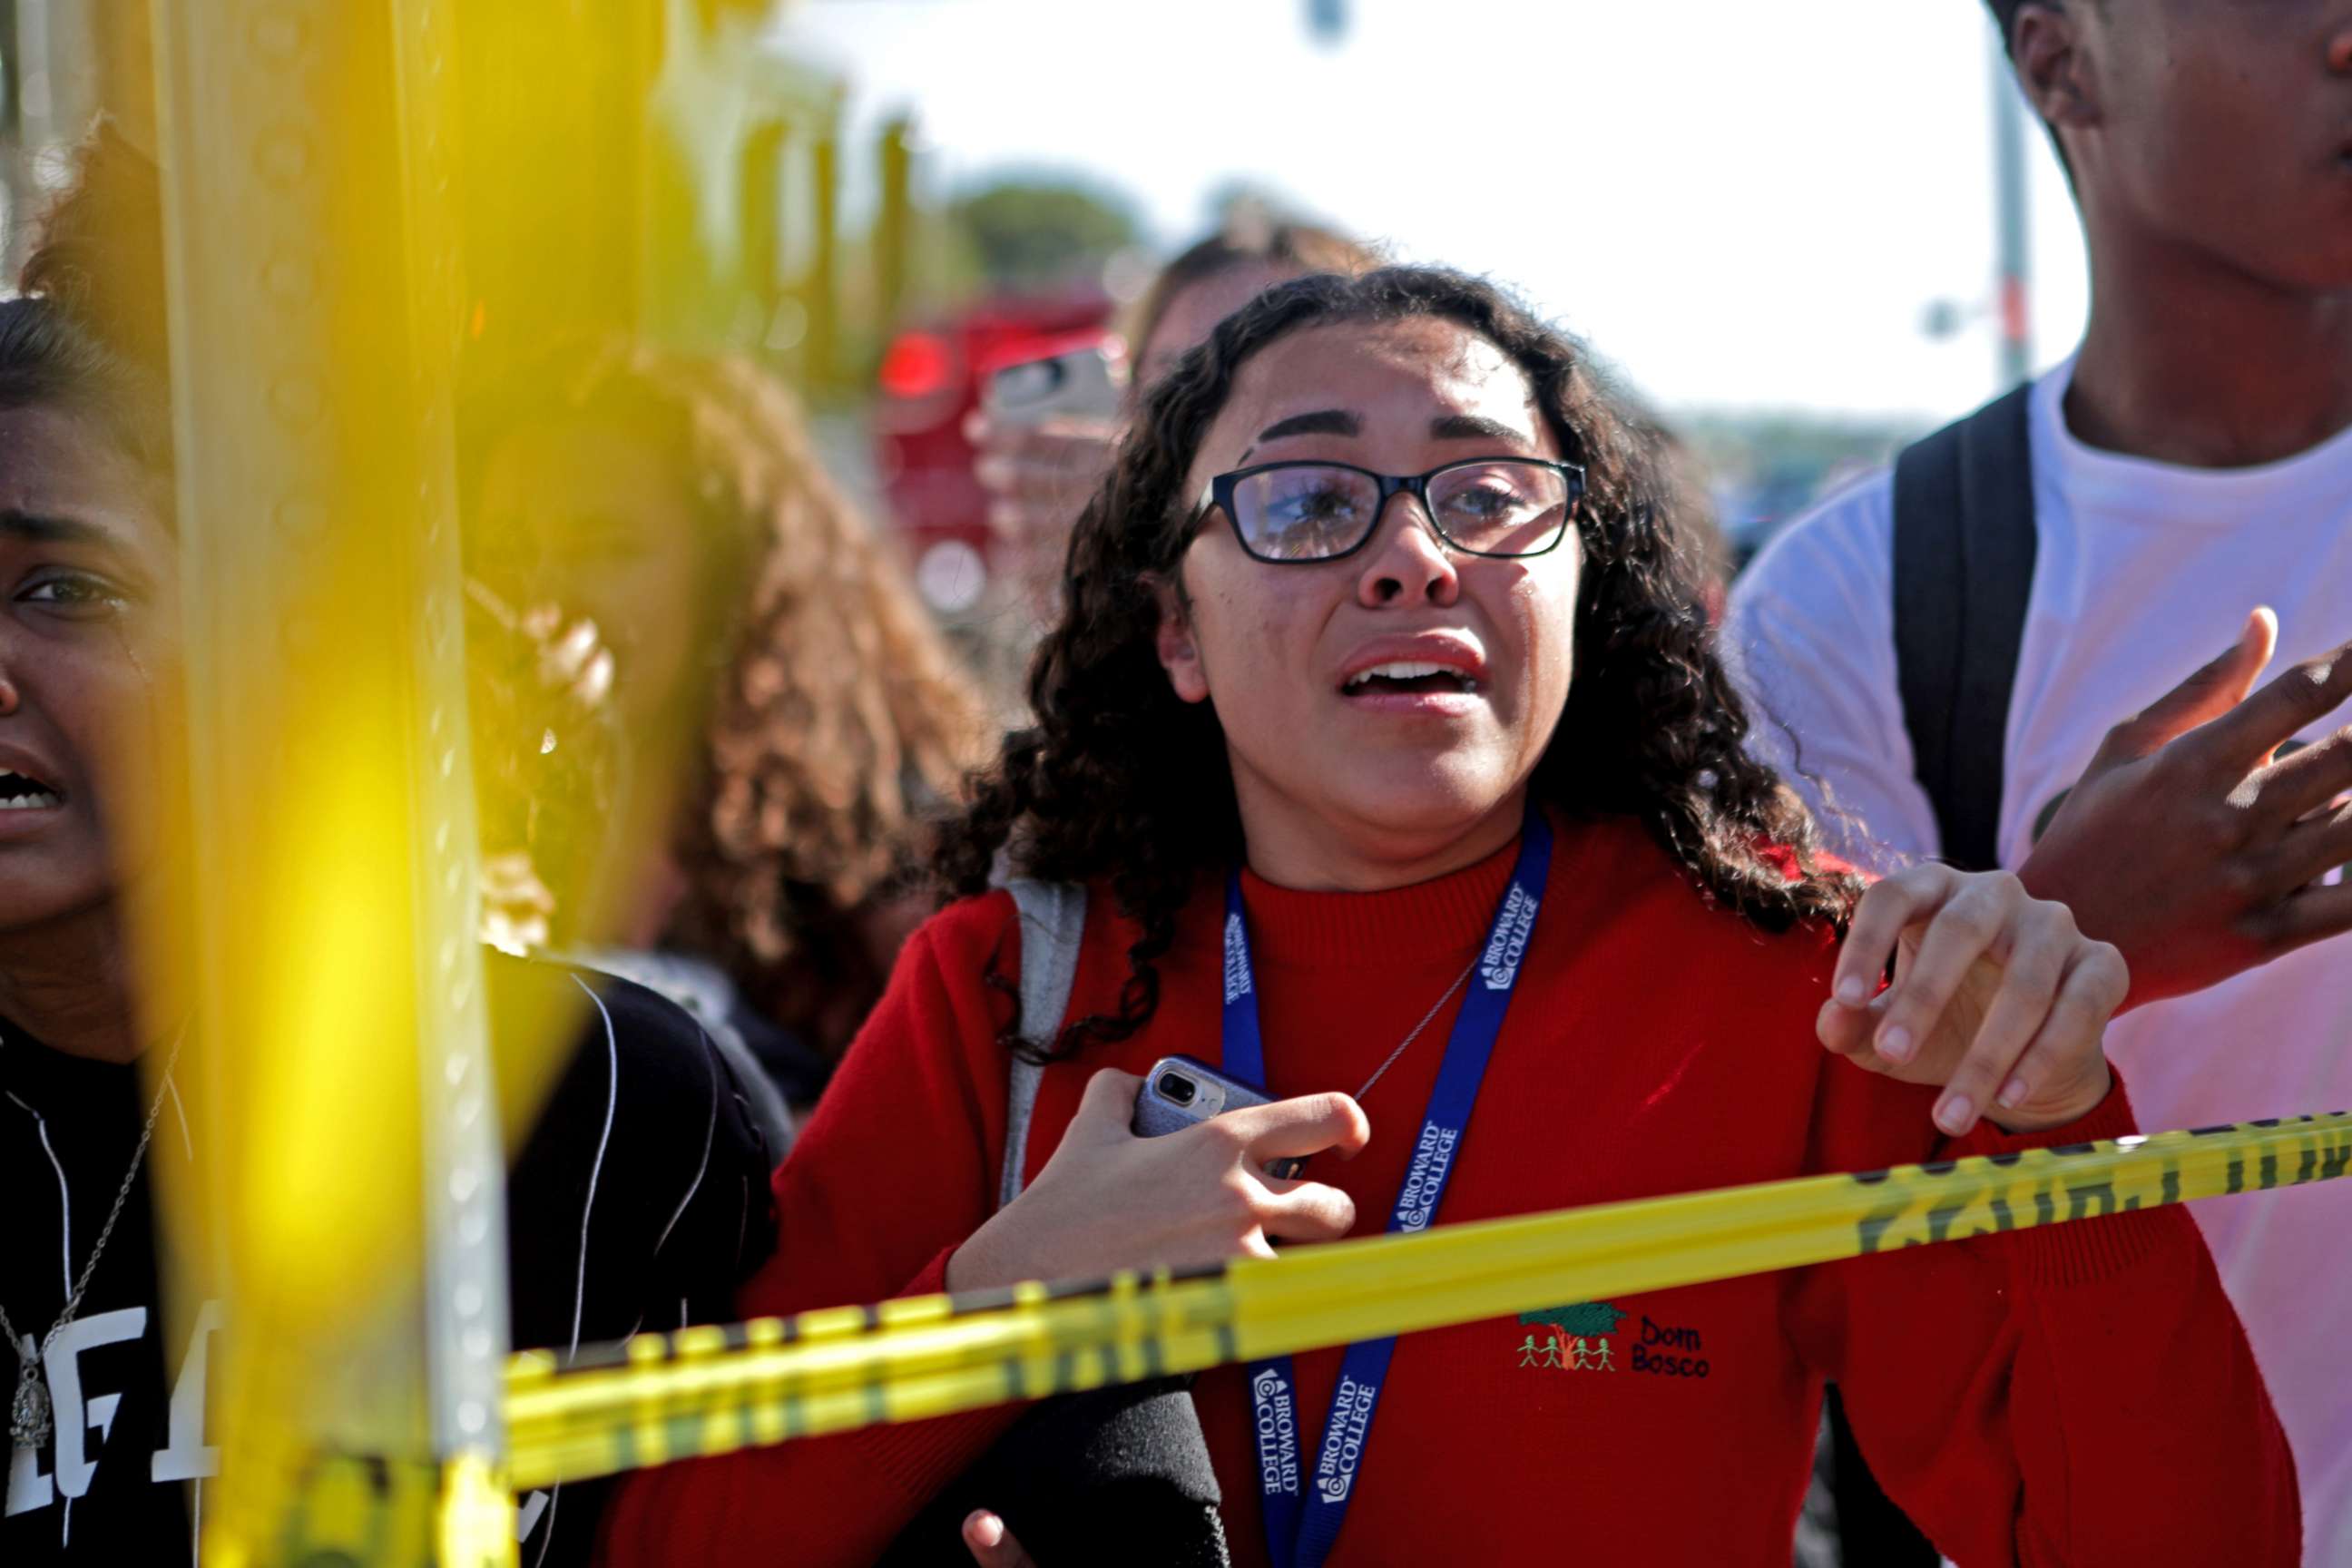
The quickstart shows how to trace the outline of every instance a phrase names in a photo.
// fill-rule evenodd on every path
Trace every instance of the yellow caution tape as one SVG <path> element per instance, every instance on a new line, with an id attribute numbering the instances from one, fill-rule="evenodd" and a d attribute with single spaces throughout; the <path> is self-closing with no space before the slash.
<path id="1" fill-rule="evenodd" d="M 513 1490 L 502 1480 L 501 1468 L 491 1456 L 475 1450 L 454 1455 L 444 1466 L 437 1523 L 437 1552 L 434 1561 L 442 1568 L 515 1568 L 519 1561 L 517 1521 Z"/>
<path id="2" fill-rule="evenodd" d="M 1294 1249 L 1276 1259 L 1242 1258 L 1203 1269 L 898 1300 L 652 1336 L 584 1352 L 563 1368 L 546 1352 L 515 1356 L 508 1378 L 511 1481 L 524 1489 L 692 1458 L 1511 1314 L 1565 1300 L 1600 1300 L 2232 1194 L 2336 1179 L 2352 1168 L 2352 1114 L 2337 1112 L 1624 1202 Z"/>

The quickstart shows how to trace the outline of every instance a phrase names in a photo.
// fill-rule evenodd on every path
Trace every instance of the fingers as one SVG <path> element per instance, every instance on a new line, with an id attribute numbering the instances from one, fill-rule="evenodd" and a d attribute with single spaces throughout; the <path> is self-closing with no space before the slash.
<path id="1" fill-rule="evenodd" d="M 1997 990 L 1962 1058 L 1948 1078 L 1933 1113 L 1937 1124 L 1950 1136 L 1963 1136 L 2012 1084 L 2016 1065 L 2044 1030 L 2075 957 L 2085 946 L 2062 905 L 2035 904 L 2027 916 L 2032 927 L 2012 944 L 2010 957 L 2000 972 Z"/>
<path id="2" fill-rule="evenodd" d="M 1874 1038 L 1884 1009 L 1877 1005 L 1848 1006 L 1833 998 L 1822 1004 L 1816 1021 L 1817 1037 L 1827 1049 L 1873 1071 L 1885 1071 L 1887 1064 L 1877 1055 Z"/>
<path id="3" fill-rule="evenodd" d="M 2027 968 L 2021 977 L 2003 970 L 1997 982 L 2001 990 L 2042 984 L 2053 991 L 2059 975 L 2045 952 L 2034 958 L 2042 944 L 2034 931 L 2020 932 L 2015 924 L 2031 910 L 2053 910 L 2072 926 L 2063 908 L 2030 900 L 2013 875 L 1991 873 L 1967 878 L 1934 912 L 1918 942 L 1908 973 L 1887 989 L 1875 1042 L 1879 1054 L 1894 1063 L 1908 1062 L 1936 1030 L 1964 983 L 1969 982 L 1980 958 L 2011 956 L 2010 969 Z"/>
<path id="4" fill-rule="evenodd" d="M 978 418 L 967 426 L 967 434 L 977 432 L 974 476 L 992 496 L 1026 501 L 1065 504 L 1083 498 L 1108 469 L 1115 430 L 1109 425 L 1064 419 L 1034 426 L 996 424 Z"/>
<path id="5" fill-rule="evenodd" d="M 2110 731 L 2091 768 L 2146 755 L 2189 731 L 2221 718 L 2242 704 L 2276 648 L 2277 623 L 2274 612 L 2264 606 L 2252 610 L 2232 647 L 2204 666 L 2134 718 Z"/>
<path id="6" fill-rule="evenodd" d="M 2109 944 L 2095 942 L 2083 945 L 2032 1040 L 2008 1070 L 1989 1114 L 2017 1131 L 2024 1127 L 2002 1113 L 2037 1106 L 2053 1107 L 2041 1120 L 2051 1125 L 2084 1114 L 2104 1098 L 2109 1083 L 2103 1046 L 2105 1029 L 2129 989 L 2129 974 L 2120 952 Z"/>
<path id="7" fill-rule="evenodd" d="M 2279 745 L 2338 708 L 2352 693 L 2352 644 L 2289 668 L 2209 729 L 2221 757 L 2243 770 L 2265 762 Z"/>
<path id="8" fill-rule="evenodd" d="M 1237 1140 L 1250 1166 L 1256 1169 L 1276 1159 L 1314 1156 L 1330 1150 L 1349 1158 L 1361 1150 L 1370 1136 L 1368 1119 L 1351 1096 L 1335 1092 L 1294 1098 L 1229 1113 L 1216 1120 L 1229 1135 Z"/>
<path id="9" fill-rule="evenodd" d="M 1137 1095 L 1145 1081 L 1139 1076 L 1107 1068 L 1093 1074 L 1087 1081 L 1077 1110 L 1065 1134 L 1066 1142 L 1076 1136 L 1097 1142 L 1131 1137 Z"/>
<path id="10" fill-rule="evenodd" d="M 991 426 L 974 469 L 991 488 L 998 488 L 990 476 L 1014 481 L 1024 475 L 1062 479 L 1074 474 L 1086 475 L 1099 471 L 1108 458 L 1112 433 L 1106 426 L 1050 425 Z"/>
<path id="11" fill-rule="evenodd" d="M 1011 1534 L 1002 1517 L 982 1509 L 968 1516 L 961 1528 L 962 1539 L 974 1562 L 982 1568 L 1034 1568 L 1034 1561 Z"/>
<path id="12" fill-rule="evenodd" d="M 1354 1227 L 1358 1213 L 1353 1200 L 1342 1191 L 1319 1183 L 1263 1179 L 1264 1194 L 1256 1204 L 1262 1230 L 1268 1236 L 1294 1241 L 1326 1241 L 1344 1238 Z"/>
<path id="13" fill-rule="evenodd" d="M 974 409 L 965 416 L 961 431 L 969 444 L 982 453 L 1018 451 L 1044 442 L 1088 443 L 1097 446 L 1110 446 L 1117 437 L 1117 426 L 1110 421 L 1067 414 L 1054 414 L 1030 423 L 993 420 L 984 406 Z"/>
<path id="14" fill-rule="evenodd" d="M 614 676 L 614 662 L 609 650 L 602 644 L 600 631 L 594 621 L 583 617 L 560 637 L 542 645 L 539 657 L 539 677 L 545 686 L 566 689 L 584 706 L 594 707 L 609 691 Z"/>
<path id="15" fill-rule="evenodd" d="M 2233 800 L 2283 827 L 2352 792 L 2352 729 L 2345 729 L 2251 773 Z"/>
<path id="16" fill-rule="evenodd" d="M 2352 861 L 2352 803 L 2319 812 L 2288 827 L 2273 843 L 2257 856 L 2250 856 L 2233 891 L 2251 910 L 2251 927 L 2259 935 L 2284 910 L 2283 902 L 2316 887 L 2326 876 Z M 2305 941 L 2335 932 L 2317 930 Z"/>
<path id="17" fill-rule="evenodd" d="M 2352 881 L 2337 885 L 2313 887 L 2289 897 L 2257 922 L 2256 933 L 2269 956 L 2275 956 L 2352 930 Z"/>
<path id="18" fill-rule="evenodd" d="M 1084 498 L 1092 468 L 1077 458 L 1065 459 L 1048 456 L 984 456 L 974 466 L 974 476 L 992 496 L 1012 498 L 1029 502 L 1067 502 Z"/>
<path id="19" fill-rule="evenodd" d="M 1837 960 L 1832 980 L 1832 996 L 1848 1008 L 1862 1006 L 1876 990 L 1905 929 L 1939 908 L 1964 880 L 1959 873 L 1938 864 L 1921 864 L 1873 885 L 1860 900 Z"/>
<path id="20" fill-rule="evenodd" d="M 1002 540 L 1050 542 L 1066 536 L 1074 527 L 1085 504 L 1085 492 L 1074 490 L 1066 495 L 1056 491 L 1041 500 L 1034 497 L 1009 498 L 1000 493 L 987 503 L 983 518 L 992 534 Z"/>

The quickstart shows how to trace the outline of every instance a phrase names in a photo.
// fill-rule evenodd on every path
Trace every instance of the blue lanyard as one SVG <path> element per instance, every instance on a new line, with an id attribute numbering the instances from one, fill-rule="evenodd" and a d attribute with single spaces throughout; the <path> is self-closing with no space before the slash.
<path id="1" fill-rule="evenodd" d="M 1311 1476 L 1301 1457 L 1292 1362 L 1286 1355 L 1248 1365 L 1268 1552 L 1276 1568 L 1319 1568 L 1337 1541 L 1369 1439 L 1373 1412 L 1397 1342 L 1393 1336 L 1349 1345 Z M 1412 1158 L 1389 1220 L 1389 1233 L 1419 1232 L 1430 1224 L 1443 1197 L 1517 979 L 1544 893 L 1552 847 L 1552 832 L 1538 808 L 1529 807 L 1519 853 L 1447 1045 Z M 1223 1071 L 1261 1088 L 1265 1084 L 1264 1048 L 1239 873 L 1228 879 L 1223 1022 Z"/>

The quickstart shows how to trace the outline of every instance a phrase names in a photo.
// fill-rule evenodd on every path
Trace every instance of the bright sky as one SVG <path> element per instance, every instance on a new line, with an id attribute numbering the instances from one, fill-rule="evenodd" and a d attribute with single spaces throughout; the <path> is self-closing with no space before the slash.
<path id="1" fill-rule="evenodd" d="M 1990 29 L 1980 0 L 1346 0 L 1349 30 L 1336 47 L 1310 37 L 1302 0 L 794 0 L 781 27 L 788 47 L 848 78 L 853 140 L 862 143 L 887 114 L 911 106 L 931 148 L 925 179 L 933 194 L 1010 169 L 1083 174 L 1129 193 L 1163 244 L 1183 244 L 1203 227 L 1211 192 L 1239 179 L 1290 194 L 1302 208 L 1420 258 L 1489 272 L 1583 334 L 1664 405 L 1942 415 L 1960 413 L 1996 390 L 1993 331 L 1982 320 L 1942 342 L 1924 334 L 1922 312 L 1938 299 L 1977 308 L 1990 298 L 1993 266 Z M 2079 239 L 2058 167 L 2036 128 L 2032 149 L 2037 361 L 2059 359 L 2079 336 L 2086 298 Z"/>

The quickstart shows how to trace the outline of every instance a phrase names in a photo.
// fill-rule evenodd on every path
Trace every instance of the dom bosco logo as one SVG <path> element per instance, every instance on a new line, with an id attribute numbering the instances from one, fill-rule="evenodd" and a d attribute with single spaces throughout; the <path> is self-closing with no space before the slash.
<path id="1" fill-rule="evenodd" d="M 1481 972 L 1485 984 L 1489 990 L 1505 990 L 1513 984 L 1529 938 L 1537 910 L 1537 900 L 1515 879 L 1507 892 L 1504 910 L 1496 921 L 1494 934 L 1481 961 Z"/>
<path id="2" fill-rule="evenodd" d="M 1645 1312 L 1639 1314 L 1639 1331 L 1620 1332 L 1634 1314 L 1608 1302 L 1587 1301 L 1519 1314 L 1517 1328 L 1529 1330 L 1512 1348 L 1518 1367 L 1537 1371 L 1615 1371 L 1696 1380 L 1708 1379 L 1713 1370 L 1698 1327 L 1660 1322 Z"/>

